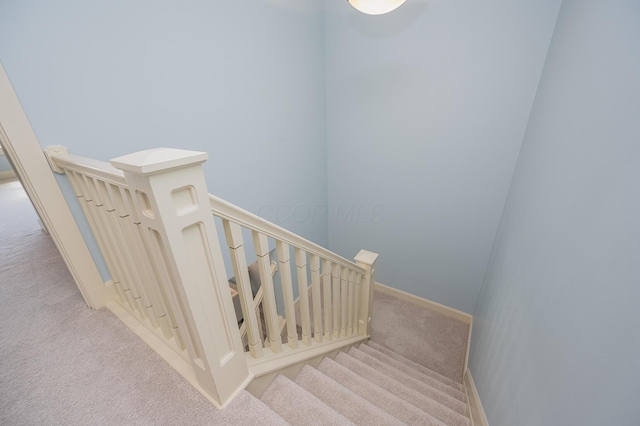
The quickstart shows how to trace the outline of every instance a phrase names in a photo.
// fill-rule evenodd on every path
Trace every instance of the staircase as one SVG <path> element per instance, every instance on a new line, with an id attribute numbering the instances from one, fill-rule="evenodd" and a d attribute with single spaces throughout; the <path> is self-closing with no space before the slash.
<path id="1" fill-rule="evenodd" d="M 202 168 L 207 153 L 161 148 L 139 152 L 112 160 L 111 164 L 68 154 L 63 146 L 46 150 L 54 170 L 67 176 L 106 262 L 111 278 L 104 303 L 214 405 L 230 416 L 231 424 L 365 424 L 472 425 L 464 386 L 452 380 L 446 371 L 433 371 L 371 341 L 375 276 L 378 254 L 362 249 L 352 261 L 208 193 Z M 395 324 L 386 334 L 398 336 L 395 330 L 414 331 L 408 342 L 421 341 L 414 333 L 421 328 L 420 313 L 398 321 L 403 313 L 395 312 L 384 324 Z M 391 343 L 380 335 L 380 342 L 403 353 L 400 342 Z M 433 357 L 433 360 L 454 358 L 452 353 Z M 227 277 L 234 276 L 231 288 Z M 259 400 L 245 389 L 260 395 Z"/>
<path id="2" fill-rule="evenodd" d="M 279 374 L 263 392 L 259 401 L 255 398 L 244 395 L 251 403 L 254 419 L 262 424 L 325 425 L 437 425 L 464 426 L 471 425 L 466 397 L 462 384 L 458 383 L 369 340 L 369 342 L 340 353 L 333 359 L 325 357 L 316 368 L 307 364 L 302 367 L 292 380 Z"/>

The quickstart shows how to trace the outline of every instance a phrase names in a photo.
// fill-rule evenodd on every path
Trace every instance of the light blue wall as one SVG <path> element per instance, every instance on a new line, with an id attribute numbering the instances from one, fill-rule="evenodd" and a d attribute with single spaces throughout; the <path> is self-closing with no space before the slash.
<path id="1" fill-rule="evenodd" d="M 483 289 L 475 315 L 470 366 L 491 426 L 590 425 L 634 426 L 640 424 L 640 319 L 638 307 L 640 292 L 640 2 L 564 0 L 524 140 Z"/>
<path id="2" fill-rule="evenodd" d="M 12 168 L 6 156 L 4 155 L 0 155 L 0 172 L 2 172 L 12 170 Z"/>
<path id="3" fill-rule="evenodd" d="M 306 214 L 318 205 L 322 210 L 327 203 L 322 3 L 318 0 L 301 1 L 265 0 L 229 1 L 116 1 L 89 2 L 78 0 L 16 0 L 0 2 L 0 58 L 42 146 L 60 144 L 69 147 L 71 153 L 106 160 L 142 149 L 163 146 L 206 151 L 211 155 L 205 166 L 209 191 L 254 213 L 258 213 L 322 245 L 327 245 L 327 216 Z M 287 214 L 297 208 L 297 215 Z"/>
<path id="4" fill-rule="evenodd" d="M 529 1 L 490 0 L 481 2 L 456 0 L 438 1 L 412 0 L 388 15 L 372 17 L 358 13 L 344 1 L 326 2 L 327 127 L 329 196 L 329 247 L 351 259 L 362 247 L 379 253 L 378 281 L 468 312 L 473 313 L 551 36 L 561 0 Z"/>
<path id="5" fill-rule="evenodd" d="M 82 209 L 69 181 L 64 175 L 55 174 L 56 180 L 74 216 L 79 229 L 89 249 L 98 270 L 104 282 L 111 280 L 111 276 L 108 269 L 88 222 L 82 211 Z"/>

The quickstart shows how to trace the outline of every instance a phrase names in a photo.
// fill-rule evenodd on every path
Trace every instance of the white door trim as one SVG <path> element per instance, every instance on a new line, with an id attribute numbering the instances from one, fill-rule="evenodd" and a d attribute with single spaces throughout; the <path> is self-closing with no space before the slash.
<path id="1" fill-rule="evenodd" d="M 5 72 L 4 67 L 0 63 L 0 139 L 6 155 L 13 164 L 14 168 L 34 206 L 44 223 L 63 258 L 87 304 L 96 310 L 105 305 L 107 292 L 101 277 L 61 191 L 40 145 L 21 105 Z"/>

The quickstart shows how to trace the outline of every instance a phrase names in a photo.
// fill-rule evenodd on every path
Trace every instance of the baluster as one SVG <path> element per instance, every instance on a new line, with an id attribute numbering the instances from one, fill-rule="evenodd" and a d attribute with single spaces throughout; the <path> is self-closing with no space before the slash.
<path id="1" fill-rule="evenodd" d="M 147 236 L 148 234 L 144 232 L 140 219 L 137 214 L 129 189 L 121 187 L 119 191 L 124 211 L 128 215 L 129 219 L 127 222 L 132 228 L 131 232 L 135 237 L 138 249 L 143 253 L 143 261 L 148 271 L 150 281 L 148 286 L 153 297 L 154 305 L 158 307 L 157 314 L 160 322 L 162 326 L 164 335 L 168 338 L 173 337 L 178 347 L 183 351 L 187 349 L 184 340 L 178 327 L 175 315 L 170 308 L 170 304 L 167 296 L 161 283 L 161 279 L 159 274 L 162 269 L 156 266 L 154 259 L 158 262 L 160 258 L 151 256 L 152 251 Z"/>
<path id="2" fill-rule="evenodd" d="M 139 275 L 139 270 L 133 262 L 133 256 L 136 254 L 130 252 L 130 247 L 131 243 L 127 234 L 123 233 L 115 212 L 115 208 L 104 182 L 98 179 L 90 178 L 88 181 L 89 188 L 94 196 L 94 200 L 97 210 L 102 217 L 105 225 L 109 233 L 114 249 L 125 274 L 131 289 L 132 296 L 142 319 L 150 322 L 153 327 L 159 327 L 155 317 L 148 312 L 151 304 L 141 287 L 141 279 Z"/>
<path id="3" fill-rule="evenodd" d="M 131 298 L 125 283 L 121 282 L 121 277 L 109 245 L 107 243 L 101 226 L 99 226 L 95 213 L 91 207 L 91 200 L 87 199 L 89 196 L 84 188 L 82 176 L 70 170 L 65 170 L 65 173 L 78 199 L 80 205 L 89 224 L 96 241 L 104 258 L 110 273 L 114 288 L 124 306 L 128 306 L 133 311 L 135 306 Z"/>
<path id="4" fill-rule="evenodd" d="M 284 301 L 288 341 L 288 345 L 293 349 L 298 348 L 298 343 L 297 328 L 295 316 L 295 310 L 293 294 L 292 280 L 289 259 L 290 261 L 289 245 L 280 241 L 276 241 L 276 246 L 280 267 L 280 275 L 282 283 Z"/>
<path id="5" fill-rule="evenodd" d="M 331 275 L 332 263 L 328 260 L 323 259 L 322 266 L 322 277 L 324 304 L 324 337 L 328 340 L 332 339 L 331 331 L 332 329 L 332 313 L 331 290 Z"/>
<path id="6" fill-rule="evenodd" d="M 264 333 L 264 329 L 263 324 L 261 317 L 261 311 L 263 296 L 263 290 L 261 286 L 258 290 L 254 299 L 255 307 L 255 314 L 257 319 L 258 325 L 258 335 L 259 339 L 263 342 L 268 342 Z"/>
<path id="7" fill-rule="evenodd" d="M 353 322 L 355 302 L 354 297 L 354 274 L 355 274 L 353 270 L 349 270 L 348 275 L 348 311 L 347 315 L 348 319 L 347 330 L 347 335 L 350 336 L 354 334 Z"/>
<path id="8" fill-rule="evenodd" d="M 341 300 L 341 322 L 340 335 L 344 338 L 347 334 L 347 325 L 348 299 L 348 272 L 347 268 L 342 268 L 340 278 Z"/>
<path id="9" fill-rule="evenodd" d="M 223 220 L 223 224 L 226 238 L 229 248 L 241 304 L 245 326 L 247 331 L 247 336 L 249 351 L 254 358 L 258 358 L 263 356 L 263 349 L 259 331 L 256 313 L 256 308 L 248 272 L 242 234 L 240 226 L 227 220 Z"/>
<path id="10" fill-rule="evenodd" d="M 140 304 L 135 300 L 135 296 L 131 291 L 130 282 L 125 274 L 124 269 L 120 262 L 116 248 L 115 248 L 108 228 L 103 217 L 101 216 L 95 201 L 93 192 L 90 189 L 87 176 L 83 174 L 78 174 L 77 182 L 87 203 L 87 209 L 92 218 L 101 240 L 104 242 L 110 261 L 111 268 L 115 271 L 131 311 L 135 313 L 140 310 Z"/>
<path id="11" fill-rule="evenodd" d="M 311 343 L 310 315 L 308 290 L 307 267 L 307 259 L 306 252 L 296 247 L 295 253 L 299 294 L 299 305 L 302 324 L 302 341 L 309 346 Z"/>
<path id="12" fill-rule="evenodd" d="M 320 261 L 318 256 L 310 253 L 310 264 L 312 287 L 312 298 L 314 322 L 313 320 L 314 336 L 315 340 L 319 343 L 323 341 L 322 309 L 321 292 L 320 267 Z"/>
<path id="13" fill-rule="evenodd" d="M 258 232 L 254 231 L 252 233 L 261 281 L 261 289 L 263 289 L 263 310 L 268 336 L 269 346 L 273 352 L 278 353 L 282 352 L 281 331 L 280 333 L 278 314 L 276 305 L 275 294 L 270 262 L 268 240 L 266 236 Z"/>
<path id="14" fill-rule="evenodd" d="M 341 268 L 338 264 L 334 264 L 332 271 L 332 281 L 333 287 L 332 291 L 333 297 L 332 309 L 333 313 L 333 337 L 340 337 L 340 315 L 341 311 L 340 300 L 340 274 Z"/>
<path id="15" fill-rule="evenodd" d="M 142 320 L 146 320 L 146 310 L 135 285 L 135 281 L 132 276 L 130 268 L 128 267 L 126 257 L 124 256 L 117 237 L 114 232 L 114 227 L 106 210 L 103 201 L 98 193 L 96 186 L 96 180 L 92 177 L 87 175 L 83 175 L 83 181 L 92 201 L 92 208 L 96 215 L 98 222 L 103 229 L 106 240 L 111 247 L 115 262 L 120 271 L 120 277 L 128 289 L 128 294 L 135 305 L 135 310 Z"/>
<path id="16" fill-rule="evenodd" d="M 360 330 L 359 329 L 360 306 L 360 285 L 362 276 L 360 273 L 356 273 L 354 284 L 354 299 L 353 326 L 353 330 L 354 334 L 358 334 Z"/>
<path id="17" fill-rule="evenodd" d="M 139 290 L 145 306 L 148 311 L 148 316 L 151 323 L 155 328 L 160 328 L 164 336 L 168 339 L 174 335 L 166 319 L 166 310 L 162 309 L 156 290 L 157 286 L 152 273 L 147 253 L 141 243 L 139 233 L 129 215 L 129 213 L 122 195 L 123 187 L 113 184 L 109 184 L 102 188 L 107 194 L 107 199 L 109 199 L 117 217 L 115 221 L 122 239 L 125 243 L 126 257 L 129 261 L 129 265 L 137 276 Z M 107 206 L 108 211 L 111 206 Z"/>

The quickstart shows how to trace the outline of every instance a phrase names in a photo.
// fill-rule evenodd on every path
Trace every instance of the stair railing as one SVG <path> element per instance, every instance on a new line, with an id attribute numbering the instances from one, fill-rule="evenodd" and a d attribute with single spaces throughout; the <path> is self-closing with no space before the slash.
<path id="1" fill-rule="evenodd" d="M 164 148 L 143 151 L 113 159 L 110 164 L 69 154 L 63 146 L 48 147 L 46 153 L 55 172 L 66 174 L 94 235 L 111 275 L 112 298 L 190 364 L 197 381 L 198 389 L 218 406 L 224 406 L 254 378 L 361 341 L 369 337 L 377 254 L 362 250 L 353 263 L 326 249 L 208 193 L 202 168 L 207 153 Z M 240 326 L 234 308 L 215 218 L 222 222 L 224 244 L 229 251 L 242 313 Z M 286 334 L 282 329 L 270 251 L 273 246 L 276 252 Z M 260 279 L 259 294 L 254 295 L 248 269 L 247 250 L 255 256 Z M 251 236 L 253 248 L 245 243 L 243 233 Z M 246 333 L 244 344 L 240 328 Z M 299 297 L 294 300 L 294 287 Z"/>
<path id="2" fill-rule="evenodd" d="M 377 254 L 362 250 L 356 258 L 356 262 L 352 262 L 320 246 L 217 197 L 209 195 L 212 213 L 222 221 L 241 300 L 243 313 L 248 333 L 249 365 L 257 376 L 295 362 L 299 359 L 315 356 L 315 349 L 334 345 L 342 346 L 345 340 L 361 340 L 363 336 L 368 336 L 372 298 L 371 284 Z M 259 318 L 255 313 L 250 279 L 248 275 L 243 230 L 251 235 L 258 264 L 263 295 L 264 319 Z M 274 244 L 276 249 L 282 289 L 286 324 L 286 336 L 282 336 L 278 322 L 274 282 L 269 271 L 270 258 L 269 253 Z M 298 298 L 294 300 L 292 268 L 297 282 Z M 266 330 L 264 341 L 260 330 Z M 286 337 L 286 345 L 281 342 Z"/>

